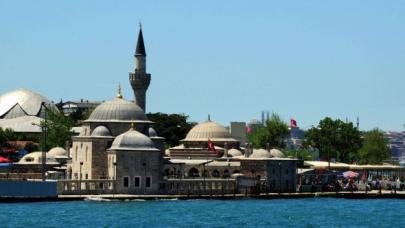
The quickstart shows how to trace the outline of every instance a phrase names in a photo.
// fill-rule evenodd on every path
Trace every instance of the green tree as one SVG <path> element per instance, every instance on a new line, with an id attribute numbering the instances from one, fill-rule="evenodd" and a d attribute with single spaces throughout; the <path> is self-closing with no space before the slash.
<path id="1" fill-rule="evenodd" d="M 73 127 L 73 123 L 71 119 L 63 114 L 63 112 L 59 112 L 58 110 L 49 108 L 47 110 L 47 116 L 46 120 L 41 121 L 41 127 L 46 129 L 46 145 L 45 143 L 44 136 L 41 136 L 41 144 L 40 149 L 44 148 L 44 144 L 46 151 L 51 148 L 58 146 L 63 147 L 65 146 L 66 142 L 70 140 L 72 135 L 71 128 Z"/>
<path id="2" fill-rule="evenodd" d="M 8 128 L 4 129 L 0 128 L 0 148 L 2 148 L 10 146 L 8 142 L 18 140 L 18 136 L 13 130 Z"/>
<path id="3" fill-rule="evenodd" d="M 350 122 L 346 123 L 338 119 L 334 120 L 328 117 L 327 117 L 320 121 L 317 127 L 313 127 L 306 132 L 304 140 L 304 146 L 307 148 L 311 147 L 316 149 L 319 151 L 319 155 L 322 160 L 326 160 L 334 158 L 342 162 L 352 162 L 358 159 L 358 151 L 361 145 L 361 139 L 359 130 Z"/>
<path id="4" fill-rule="evenodd" d="M 294 149 L 292 150 L 287 150 L 284 152 L 287 157 L 298 157 L 296 158 L 302 159 L 308 161 L 312 161 L 316 159 L 317 152 L 313 152 L 307 149 Z"/>
<path id="5" fill-rule="evenodd" d="M 147 118 L 155 123 L 153 127 L 156 131 L 158 135 L 165 138 L 167 146 L 175 146 L 179 144 L 179 140 L 184 139 L 186 135 L 190 130 L 196 123 L 187 121 L 188 116 L 184 114 L 169 114 L 159 112 L 155 113 L 148 113 Z"/>
<path id="6" fill-rule="evenodd" d="M 289 133 L 288 124 L 282 120 L 277 114 L 273 113 L 270 119 L 266 123 L 266 125 L 262 127 L 257 129 L 250 134 L 248 138 L 250 143 L 252 143 L 254 148 L 266 148 L 267 144 L 272 148 L 284 148 L 285 144 L 284 140 Z"/>
<path id="7" fill-rule="evenodd" d="M 363 140 L 363 144 L 359 152 L 360 162 L 360 163 L 365 164 L 382 164 L 383 160 L 389 158 L 390 154 L 389 148 L 388 145 L 388 139 L 384 136 L 384 132 L 377 128 L 376 128 L 372 130 L 365 133 L 364 132 Z"/>

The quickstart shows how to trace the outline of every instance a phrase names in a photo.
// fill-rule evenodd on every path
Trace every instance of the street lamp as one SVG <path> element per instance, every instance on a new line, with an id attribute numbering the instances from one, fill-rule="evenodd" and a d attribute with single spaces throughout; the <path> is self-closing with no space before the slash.
<path id="1" fill-rule="evenodd" d="M 46 153 L 47 147 L 46 149 L 47 137 L 47 108 L 45 102 L 42 102 L 41 105 L 41 109 L 43 106 L 44 114 L 44 123 L 43 125 L 35 123 L 31 123 L 31 124 L 36 126 L 41 127 L 43 140 L 42 138 L 43 143 L 42 148 L 42 181 L 45 181 L 46 179 L 46 156 L 47 158 Z"/>
<path id="2" fill-rule="evenodd" d="M 117 181 L 116 174 L 116 166 L 117 164 L 114 160 L 113 165 L 113 173 L 114 177 L 113 175 L 114 180 L 113 187 L 113 198 L 115 197 L 116 187 L 116 179 Z"/>

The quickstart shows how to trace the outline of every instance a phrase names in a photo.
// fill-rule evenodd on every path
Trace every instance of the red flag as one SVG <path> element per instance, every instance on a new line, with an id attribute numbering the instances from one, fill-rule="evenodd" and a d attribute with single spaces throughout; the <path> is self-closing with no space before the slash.
<path id="1" fill-rule="evenodd" d="M 292 128 L 296 128 L 297 127 L 297 123 L 295 119 L 291 118 L 290 121 L 290 127 Z"/>
<path id="2" fill-rule="evenodd" d="M 10 163 L 10 160 L 7 158 L 0 156 L 0 163 Z"/>
<path id="3" fill-rule="evenodd" d="M 252 130 L 250 126 L 247 126 L 246 129 L 246 133 L 249 134 L 250 134 Z"/>
<path id="4" fill-rule="evenodd" d="M 218 151 L 216 151 L 214 143 L 211 141 L 212 140 L 208 138 L 208 150 L 212 151 L 216 153 Z"/>

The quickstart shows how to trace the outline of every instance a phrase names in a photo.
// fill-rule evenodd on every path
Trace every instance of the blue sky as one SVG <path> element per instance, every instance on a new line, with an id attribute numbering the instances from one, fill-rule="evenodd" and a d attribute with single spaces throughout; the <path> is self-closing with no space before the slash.
<path id="1" fill-rule="evenodd" d="M 315 125 L 323 118 L 327 116 L 355 121 L 356 116 L 360 116 L 360 128 L 366 130 L 377 127 L 387 130 L 402 130 L 405 122 L 405 26 L 405 2 L 400 1 L 186 1 L 12 1 L 0 0 L 0 93 L 23 87 L 36 91 L 55 101 L 84 99 L 97 100 L 108 100 L 114 98 L 118 83 L 122 84 L 125 98 L 134 99 L 128 80 L 128 72 L 134 69 L 133 57 L 138 30 L 138 22 L 142 21 L 146 48 L 148 72 L 152 74 L 152 81 L 147 96 L 147 112 L 186 113 L 194 121 L 205 121 L 209 112 L 212 119 L 226 125 L 231 121 L 248 121 L 253 118 L 260 118 L 261 109 L 280 114 L 287 122 L 293 116 L 301 127 Z"/>

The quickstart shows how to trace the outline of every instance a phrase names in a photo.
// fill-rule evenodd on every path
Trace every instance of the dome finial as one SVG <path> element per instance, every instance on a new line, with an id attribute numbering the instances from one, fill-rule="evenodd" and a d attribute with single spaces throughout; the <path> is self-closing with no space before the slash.
<path id="1" fill-rule="evenodd" d="M 208 114 L 208 121 L 211 121 L 210 114 Z"/>
<path id="2" fill-rule="evenodd" d="M 119 82 L 118 88 L 118 92 L 116 97 L 120 99 L 124 98 L 123 97 L 122 95 L 120 83 Z"/>

